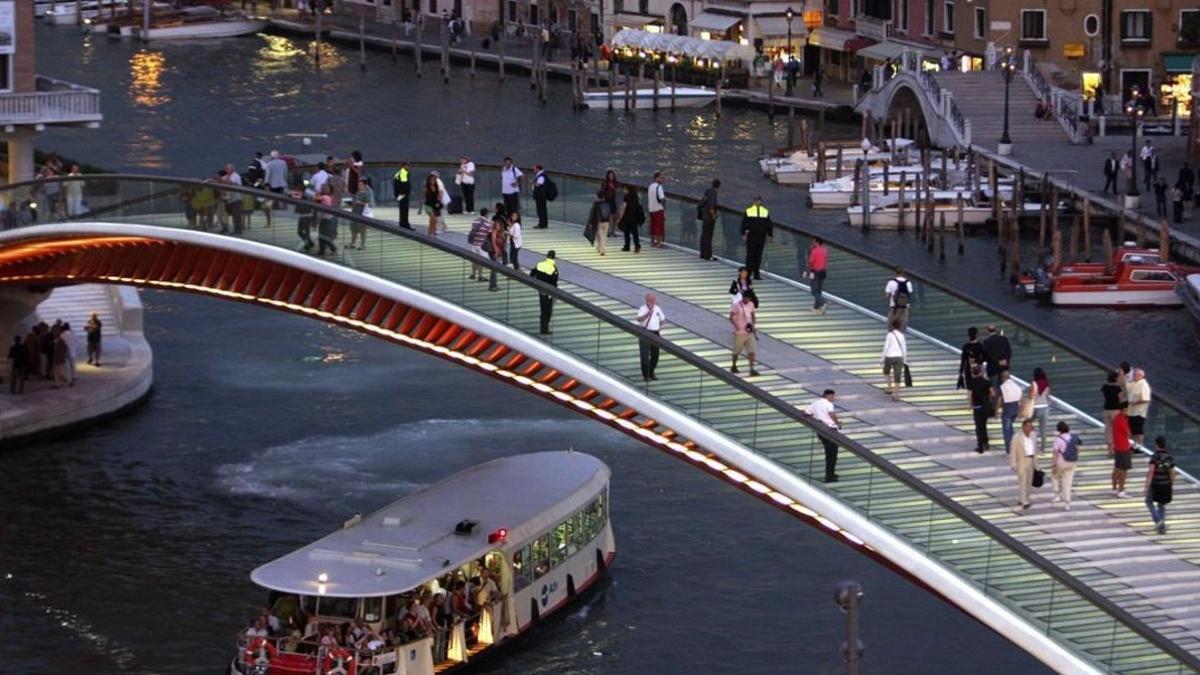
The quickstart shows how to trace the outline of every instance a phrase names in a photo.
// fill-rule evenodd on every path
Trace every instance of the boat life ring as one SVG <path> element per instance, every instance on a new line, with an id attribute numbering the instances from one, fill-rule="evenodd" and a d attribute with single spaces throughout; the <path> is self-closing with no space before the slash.
<path id="1" fill-rule="evenodd" d="M 276 657 L 278 650 L 276 646 L 265 637 L 258 637 L 250 642 L 245 652 L 245 663 L 250 666 L 267 666 Z"/>
<path id="2" fill-rule="evenodd" d="M 326 654 L 323 672 L 327 675 L 356 675 L 357 668 L 354 655 L 350 650 L 343 648 L 336 648 L 331 650 Z"/>

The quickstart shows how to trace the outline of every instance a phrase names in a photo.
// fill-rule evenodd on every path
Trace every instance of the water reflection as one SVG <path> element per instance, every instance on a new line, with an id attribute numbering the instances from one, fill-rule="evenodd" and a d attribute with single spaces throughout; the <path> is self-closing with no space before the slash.
<path id="1" fill-rule="evenodd" d="M 308 56 L 312 57 L 318 54 L 320 59 L 319 64 L 319 68 L 337 68 L 346 63 L 346 58 L 334 46 L 327 42 L 322 42 L 318 43 L 314 41 L 308 45 Z"/>
<path id="2" fill-rule="evenodd" d="M 170 98 L 163 89 L 163 73 L 165 69 L 166 59 L 163 53 L 144 50 L 140 50 L 130 58 L 130 71 L 131 75 L 130 92 L 133 100 L 136 105 L 149 108 L 156 108 L 170 102 Z"/>

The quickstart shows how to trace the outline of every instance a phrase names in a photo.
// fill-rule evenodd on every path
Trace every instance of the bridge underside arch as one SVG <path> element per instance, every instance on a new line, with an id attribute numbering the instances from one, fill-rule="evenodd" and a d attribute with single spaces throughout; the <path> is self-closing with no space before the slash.
<path id="1" fill-rule="evenodd" d="M 908 86 L 901 85 L 896 87 L 887 108 L 883 121 L 887 135 L 891 136 L 894 127 L 896 135 L 916 141 L 919 146 L 924 147 L 929 146 L 930 136 L 922 99 Z"/>

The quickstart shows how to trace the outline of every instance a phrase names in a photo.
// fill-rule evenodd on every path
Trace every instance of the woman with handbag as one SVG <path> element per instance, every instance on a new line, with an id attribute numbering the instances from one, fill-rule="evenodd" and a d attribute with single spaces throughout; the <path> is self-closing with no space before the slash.
<path id="1" fill-rule="evenodd" d="M 881 361 L 885 382 L 885 386 L 889 391 L 893 401 L 900 401 L 899 393 L 901 378 L 906 367 L 907 355 L 907 348 L 906 339 L 901 328 L 901 323 L 899 319 L 893 319 L 890 325 L 890 329 L 886 335 Z"/>
<path id="2" fill-rule="evenodd" d="M 443 191 L 437 176 L 431 174 L 427 178 L 422 189 L 422 199 L 423 209 L 428 217 L 427 233 L 428 237 L 435 237 L 437 232 L 437 226 L 443 206 Z"/>

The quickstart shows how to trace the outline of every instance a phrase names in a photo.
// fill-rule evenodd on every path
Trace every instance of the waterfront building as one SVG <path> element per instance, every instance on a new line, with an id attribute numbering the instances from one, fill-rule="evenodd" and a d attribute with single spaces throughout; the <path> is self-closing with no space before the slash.
<path id="1" fill-rule="evenodd" d="M 1115 104 L 1128 99 L 1133 86 L 1153 92 L 1158 115 L 1170 116 L 1175 105 L 1179 104 L 1179 116 L 1186 118 L 1191 112 L 1190 93 L 1193 81 L 1191 63 L 1200 46 L 1200 7 L 1192 0 L 1160 0 L 1154 4 L 1133 0 L 1096 0 L 1084 2 L 1048 2 L 1044 0 L 1025 0 L 1021 2 L 989 1 L 990 39 L 998 46 L 1010 46 L 1029 51 L 1050 83 L 1069 90 L 1080 90 L 1091 99 L 1099 86 L 1114 100 L 1105 102 Z"/>
<path id="2" fill-rule="evenodd" d="M 99 91 L 35 74 L 36 51 L 34 45 L 34 5 L 30 1 L 0 0 L 0 135 L 7 146 L 7 181 L 14 182 L 32 179 L 34 175 L 34 141 L 37 133 L 49 126 L 97 126 L 101 120 Z"/>

